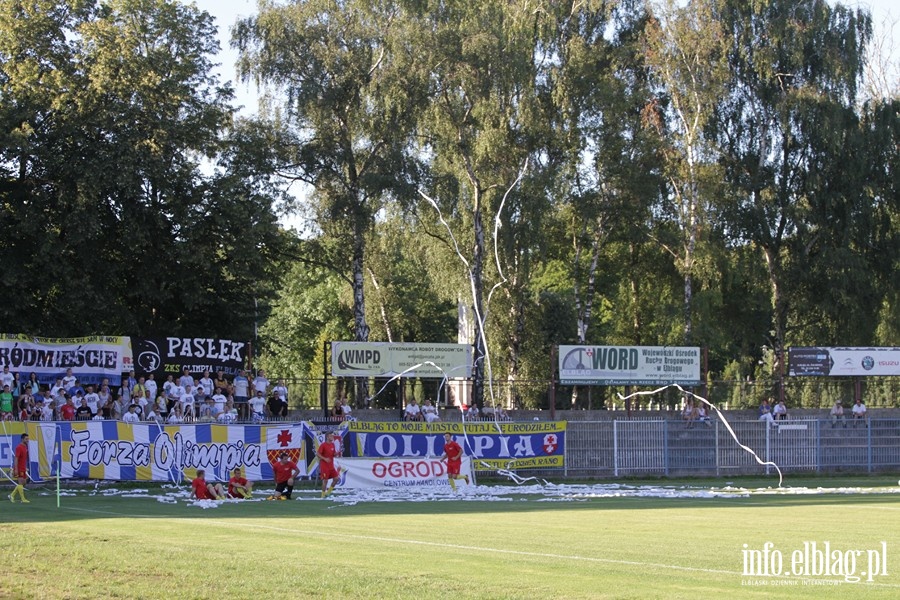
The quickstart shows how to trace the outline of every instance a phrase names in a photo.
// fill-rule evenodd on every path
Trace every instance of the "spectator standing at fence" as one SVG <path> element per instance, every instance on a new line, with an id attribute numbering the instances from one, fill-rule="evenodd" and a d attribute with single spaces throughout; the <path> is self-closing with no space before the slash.
<path id="1" fill-rule="evenodd" d="M 0 374 L 0 385 L 10 388 L 10 392 L 12 392 L 12 389 L 15 379 L 14 375 L 11 373 L 8 365 L 4 365 L 2 374 Z"/>
<path id="2" fill-rule="evenodd" d="M 216 376 L 215 380 L 213 382 L 214 389 L 218 387 L 221 391 L 221 393 L 227 397 L 232 392 L 230 384 L 226 378 L 222 370 L 218 370 Z"/>
<path id="3" fill-rule="evenodd" d="M 189 383 L 185 388 L 179 400 L 183 415 L 186 420 L 192 420 L 195 415 L 195 397 L 192 391 L 192 387 Z"/>
<path id="4" fill-rule="evenodd" d="M 82 397 L 76 395 L 74 402 L 76 406 L 75 415 L 75 419 L 80 421 L 84 421 L 89 420 L 93 417 L 93 414 L 88 406 Z"/>
<path id="5" fill-rule="evenodd" d="M 228 398 L 223 394 L 223 390 L 217 386 L 212 396 L 211 397 L 215 405 L 217 414 L 225 410 L 225 405 Z"/>
<path id="6" fill-rule="evenodd" d="M 480 417 L 480 413 L 479 409 L 477 405 L 473 403 L 468 408 L 466 412 L 466 417 L 470 420 L 474 420 Z"/>
<path id="7" fill-rule="evenodd" d="M 146 378 L 144 385 L 146 389 L 150 392 L 150 397 L 155 399 L 159 396 L 158 385 L 155 380 L 155 376 L 153 373 L 149 373 Z"/>
<path id="8" fill-rule="evenodd" d="M 852 413 L 854 421 L 860 420 L 865 421 L 867 412 L 866 406 L 861 399 L 857 399 L 852 409 Z"/>
<path id="9" fill-rule="evenodd" d="M 277 398 L 283 407 L 284 416 L 287 416 L 288 400 L 288 390 L 283 379 L 279 379 L 272 390 L 273 395 Z"/>
<path id="10" fill-rule="evenodd" d="M 786 420 L 788 416 L 787 410 L 783 400 L 780 400 L 773 409 L 773 415 L 774 419 L 779 420 Z"/>
<path id="11" fill-rule="evenodd" d="M 14 402 L 14 397 L 10 391 L 10 387 L 8 384 L 4 384 L 2 390 L 0 393 L 0 420 L 10 420 L 13 418 Z"/>
<path id="12" fill-rule="evenodd" d="M 266 400 L 261 391 L 256 391 L 255 395 L 249 401 L 251 413 L 251 421 L 257 423 L 265 420 Z"/>
<path id="13" fill-rule="evenodd" d="M 74 375 L 72 368 L 68 368 L 64 377 L 62 377 L 61 382 L 62 386 L 67 390 L 74 385 L 77 379 Z"/>
<path id="14" fill-rule="evenodd" d="M 178 381 L 178 385 L 185 389 L 189 386 L 192 388 L 194 387 L 194 379 L 190 372 L 189 368 L 185 366 L 182 371 L 182 373 Z"/>
<path id="15" fill-rule="evenodd" d="M 774 424 L 774 418 L 772 412 L 772 408 L 768 399 L 764 399 L 762 403 L 759 408 L 759 420 L 766 421 L 770 424 Z"/>
<path id="16" fill-rule="evenodd" d="M 283 418 L 287 416 L 287 408 L 281 401 L 274 393 L 267 399 L 266 406 L 270 417 L 275 418 Z"/>
<path id="17" fill-rule="evenodd" d="M 457 490 L 455 480 L 464 479 L 466 484 L 469 484 L 469 476 L 460 474 L 463 454 L 462 447 L 454 440 L 449 432 L 444 433 L 444 451 L 439 460 L 447 460 L 448 481 L 453 491 Z"/>
<path id="18" fill-rule="evenodd" d="M 95 392 L 92 385 L 88 385 L 85 392 L 84 396 L 84 400 L 91 411 L 94 415 L 98 413 L 100 408 L 100 396 Z"/>
<path id="19" fill-rule="evenodd" d="M 128 423 L 134 424 L 139 423 L 141 419 L 137 411 L 139 407 L 137 404 L 130 404 L 127 411 L 122 418 L 123 422 Z"/>
<path id="20" fill-rule="evenodd" d="M 248 406 L 250 383 L 246 376 L 246 371 L 240 370 L 238 374 L 233 381 L 233 392 L 235 404 L 240 416 L 245 417 L 248 413 Z"/>
<path id="21" fill-rule="evenodd" d="M 66 395 L 64 399 L 64 403 L 60 406 L 59 411 L 60 416 L 61 420 L 69 421 L 73 421 L 75 417 L 76 408 L 70 396 Z"/>
<path id="22" fill-rule="evenodd" d="M 255 392 L 261 392 L 265 398 L 270 388 L 270 383 L 266 377 L 263 369 L 259 369 L 256 376 L 253 380 L 252 385 Z"/>
<path id="23" fill-rule="evenodd" d="M 184 423 L 183 413 L 180 405 L 176 404 L 170 412 L 166 420 L 167 424 L 180 424 Z"/>
<path id="24" fill-rule="evenodd" d="M 838 398 L 835 402 L 830 411 L 831 422 L 832 424 L 832 428 L 836 427 L 839 421 L 843 423 L 843 427 L 846 428 L 846 424 L 843 407 L 841 402 Z"/>
<path id="25" fill-rule="evenodd" d="M 210 394 L 214 391 L 214 383 L 210 375 L 210 371 L 203 371 L 202 375 L 197 384 L 204 389 L 203 390 Z"/>

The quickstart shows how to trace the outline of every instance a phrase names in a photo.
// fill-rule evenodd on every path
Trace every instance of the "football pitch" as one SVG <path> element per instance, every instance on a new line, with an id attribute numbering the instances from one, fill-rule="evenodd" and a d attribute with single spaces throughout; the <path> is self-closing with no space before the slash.
<path id="1" fill-rule="evenodd" d="M 450 492 L 414 495 L 341 492 L 322 500 L 309 482 L 299 485 L 291 501 L 266 501 L 265 483 L 250 501 L 191 503 L 184 490 L 171 486 L 65 488 L 58 502 L 53 485 L 31 486 L 30 504 L 8 503 L 4 487 L 0 512 L 0 598 L 418 598 L 895 598 L 900 597 L 900 490 L 896 476 L 828 478 L 787 478 L 784 489 L 775 489 L 771 478 L 530 485 L 512 486 L 497 481 Z"/>

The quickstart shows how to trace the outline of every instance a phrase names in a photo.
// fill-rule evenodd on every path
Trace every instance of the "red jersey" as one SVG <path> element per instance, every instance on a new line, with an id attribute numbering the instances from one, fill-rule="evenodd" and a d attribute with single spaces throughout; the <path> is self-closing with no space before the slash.
<path id="1" fill-rule="evenodd" d="M 444 444 L 444 452 L 447 457 L 447 463 L 448 473 L 453 474 L 459 474 L 462 460 L 462 447 L 456 442 L 452 440 Z"/>
<path id="2" fill-rule="evenodd" d="M 15 448 L 15 460 L 14 464 L 15 466 L 14 470 L 16 475 L 20 477 L 25 477 L 27 473 L 28 451 L 27 443 L 22 442 Z"/>
<path id="3" fill-rule="evenodd" d="M 228 494 L 233 497 L 237 497 L 238 495 L 236 491 L 235 486 L 240 486 L 246 488 L 248 481 L 246 478 L 233 476 L 229 479 L 228 490 Z"/>
<path id="4" fill-rule="evenodd" d="M 202 500 L 211 500 L 215 499 L 209 492 L 205 479 L 197 477 L 192 482 L 193 492 L 196 498 Z"/>
<path id="5" fill-rule="evenodd" d="M 328 462 L 328 464 L 333 464 L 333 460 L 336 455 L 336 450 L 335 446 L 333 442 L 323 442 L 318 449 L 318 453 L 321 458 L 331 459 L 328 461 L 322 461 L 324 462 Z"/>
<path id="6" fill-rule="evenodd" d="M 285 482 L 292 478 L 293 474 L 297 469 L 297 463 L 289 460 L 285 462 L 279 461 L 273 464 L 273 470 L 276 483 L 280 483 Z"/>

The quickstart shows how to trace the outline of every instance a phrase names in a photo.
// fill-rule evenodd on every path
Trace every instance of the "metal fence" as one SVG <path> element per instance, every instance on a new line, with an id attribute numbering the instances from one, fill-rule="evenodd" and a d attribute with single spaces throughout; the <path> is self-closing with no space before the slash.
<path id="1" fill-rule="evenodd" d="M 774 473 L 774 467 L 760 464 L 741 444 L 753 450 L 763 462 L 773 462 L 784 472 L 867 472 L 900 470 L 900 419 L 872 419 L 865 422 L 847 422 L 834 425 L 828 420 L 786 420 L 774 426 L 760 421 L 739 421 L 730 424 L 740 444 L 732 436 L 723 422 L 696 423 L 688 429 L 682 421 L 655 420 L 570 421 L 567 427 L 565 475 L 574 477 L 699 476 L 755 475 Z"/>
<path id="2" fill-rule="evenodd" d="M 525 409 L 548 409 L 552 400 L 557 409 L 600 409 L 623 408 L 623 402 L 619 396 L 625 392 L 624 386 L 554 386 L 547 380 L 498 381 L 486 386 L 484 404 L 496 404 L 508 410 Z M 847 403 L 858 396 L 871 408 L 900 407 L 900 377 L 838 378 L 788 377 L 784 379 L 784 396 L 788 408 L 829 408 L 837 399 Z M 776 379 L 758 379 L 751 381 L 710 380 L 706 386 L 693 388 L 694 393 L 704 396 L 719 407 L 729 409 L 756 408 L 765 397 L 781 397 Z M 341 395 L 345 394 L 355 408 L 361 408 L 366 402 L 356 398 L 352 379 L 345 378 L 313 379 L 286 378 L 291 409 L 308 409 L 320 407 L 322 394 L 327 391 L 328 405 Z M 372 379 L 369 383 L 370 393 L 380 392 L 372 401 L 372 408 L 399 408 L 409 399 L 414 397 L 420 402 L 427 397 L 446 402 L 446 387 L 437 379 L 414 379 L 386 384 L 386 380 Z M 677 406 L 684 400 L 678 390 L 672 388 L 656 395 L 638 397 L 631 400 L 635 409 L 657 409 Z M 646 388 L 632 387 L 632 392 Z"/>

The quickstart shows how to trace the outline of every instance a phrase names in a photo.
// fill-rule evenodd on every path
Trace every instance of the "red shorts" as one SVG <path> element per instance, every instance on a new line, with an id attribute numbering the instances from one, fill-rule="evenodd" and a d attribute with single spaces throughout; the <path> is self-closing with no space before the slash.
<path id="1" fill-rule="evenodd" d="M 447 464 L 447 468 L 448 474 L 455 475 L 459 475 L 461 467 L 461 461 L 450 461 L 448 460 Z"/>
<path id="2" fill-rule="evenodd" d="M 320 479 L 325 480 L 339 478 L 339 473 L 335 468 L 333 463 L 325 463 L 320 461 L 319 468 L 319 473 Z"/>

